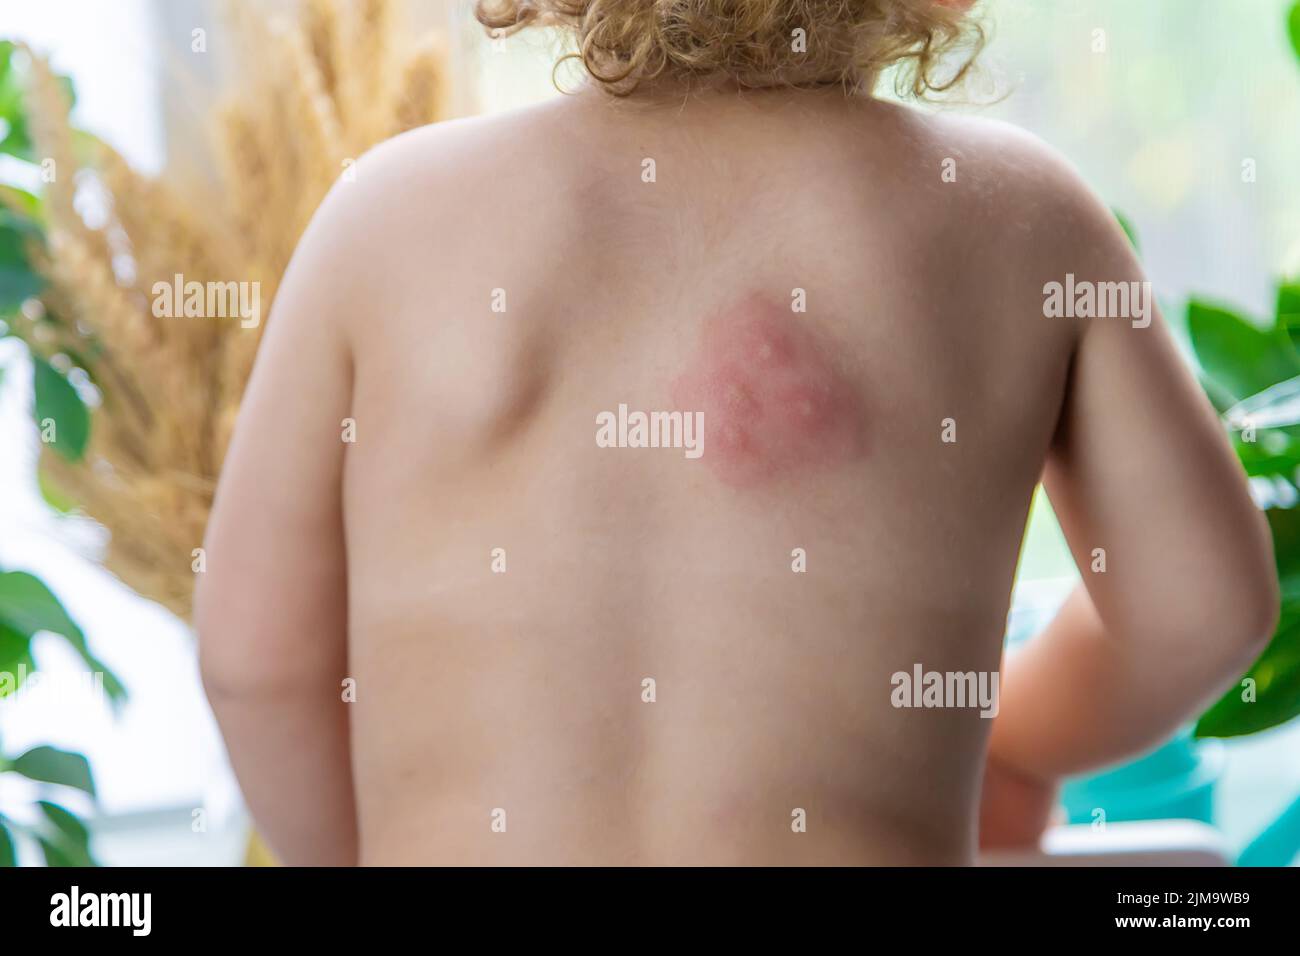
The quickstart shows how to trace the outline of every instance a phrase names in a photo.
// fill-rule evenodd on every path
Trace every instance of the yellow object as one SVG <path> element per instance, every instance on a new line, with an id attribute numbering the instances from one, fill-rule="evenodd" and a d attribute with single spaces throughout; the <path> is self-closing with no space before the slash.
<path id="1" fill-rule="evenodd" d="M 250 835 L 244 861 L 244 866 L 251 867 L 275 867 L 280 865 L 278 860 L 258 835 L 254 832 Z"/>
<path id="2" fill-rule="evenodd" d="M 252 4 L 236 3 L 229 48 L 239 58 L 230 74 L 239 78 L 208 118 L 216 176 L 187 173 L 174 161 L 156 178 L 136 173 L 114 149 L 71 128 L 67 94 L 44 60 L 32 54 L 28 103 L 35 154 L 52 159 L 58 178 L 44 186 L 46 246 L 32 249 L 33 262 L 48 284 L 11 328 L 41 357 L 84 368 L 102 394 L 85 460 L 69 464 L 45 446 L 41 460 L 43 484 L 111 532 L 103 564 L 130 587 L 188 620 L 201 543 L 220 467 L 265 322 L 245 328 L 238 319 L 156 317 L 154 284 L 172 285 L 179 274 L 187 284 L 259 283 L 262 317 L 270 312 L 278 281 L 306 224 L 333 182 L 370 146 L 401 131 L 446 117 L 448 97 L 445 50 L 435 35 L 413 38 L 396 22 L 392 0 L 302 0 L 291 19 L 270 19 Z M 108 205 L 105 221 L 87 221 L 72 196 L 89 183 Z M 17 202 L 0 191 L 0 202 Z"/>
<path id="3" fill-rule="evenodd" d="M 27 48 L 31 63 L 27 105 L 36 155 L 52 160 L 58 176 L 43 188 L 45 246 L 29 251 L 47 286 L 10 327 L 38 356 L 85 369 L 103 397 L 92 421 L 90 445 L 83 462 L 69 463 L 45 447 L 41 459 L 42 483 L 111 533 L 103 564 L 135 591 L 189 620 L 195 575 L 205 559 L 200 550 L 218 474 L 265 322 L 249 328 L 229 319 L 156 317 L 156 283 L 259 283 L 262 316 L 269 314 L 280 277 L 308 220 L 340 174 L 369 147 L 399 132 L 445 118 L 449 107 L 446 48 L 435 34 L 415 38 L 396 21 L 393 0 L 303 0 L 289 19 L 270 19 L 247 2 L 235 4 L 230 48 L 239 58 L 230 74 L 239 78 L 208 119 L 216 177 L 188 174 L 173 163 L 157 178 L 139 174 L 112 148 L 72 128 L 67 94 L 45 60 Z M 105 221 L 87 221 L 73 193 L 89 182 L 107 203 Z M 274 855 L 254 833 L 245 854 L 249 866 L 276 866 Z M 0 203 L 18 204 L 16 196 L 0 190 Z"/>

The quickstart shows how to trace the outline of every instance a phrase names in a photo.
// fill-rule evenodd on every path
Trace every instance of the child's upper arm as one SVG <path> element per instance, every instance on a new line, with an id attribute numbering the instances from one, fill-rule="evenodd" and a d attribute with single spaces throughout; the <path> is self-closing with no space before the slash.
<path id="1" fill-rule="evenodd" d="M 1126 315 L 1044 319 L 1081 324 L 1068 389 L 1045 473 L 1046 486 L 1089 593 L 1109 632 L 1137 640 L 1184 642 L 1200 635 L 1234 648 L 1266 640 L 1272 632 L 1277 608 L 1276 581 L 1266 526 L 1248 495 L 1245 479 L 1221 424 L 1180 355 L 1155 305 L 1155 297 L 1114 217 L 1070 174 L 1062 181 L 1061 227 L 1071 231 L 1058 251 L 1062 285 L 1073 272 L 1076 295 L 1086 295 L 1079 283 L 1125 283 L 1149 304 L 1145 320 L 1132 297 Z M 1116 286 L 1094 286 L 1094 312 Z"/>
<path id="2" fill-rule="evenodd" d="M 235 692 L 264 681 L 275 685 L 339 667 L 346 658 L 346 573 L 341 496 L 344 453 L 343 424 L 351 404 L 351 358 L 347 332 L 348 281 L 355 265 L 347 245 L 349 204 L 328 198 L 303 237 L 277 293 L 224 465 L 205 541 L 206 570 L 197 583 L 196 612 L 203 672 L 210 686 Z"/>

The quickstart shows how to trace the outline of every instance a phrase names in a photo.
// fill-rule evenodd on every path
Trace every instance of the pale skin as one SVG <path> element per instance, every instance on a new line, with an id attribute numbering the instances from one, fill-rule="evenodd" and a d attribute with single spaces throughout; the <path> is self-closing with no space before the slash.
<path id="1" fill-rule="evenodd" d="M 196 605 L 204 680 L 257 828 L 284 861 L 297 864 L 762 863 L 964 864 L 984 845 L 1032 844 L 1046 825 L 1058 780 L 1153 747 L 1234 681 L 1271 635 L 1277 600 L 1268 539 L 1222 431 L 1157 318 L 1145 329 L 1121 319 L 1045 318 L 1043 287 L 1049 281 L 1142 279 L 1120 229 L 1064 162 L 1024 133 L 992 123 L 932 116 L 830 91 L 713 92 L 687 99 L 670 89 L 616 104 L 594 89 L 521 112 L 421 129 L 373 150 L 323 204 L 281 286 L 218 491 Z M 895 708 L 890 677 L 900 670 L 997 671 L 1011 583 L 1031 495 L 1044 477 L 1084 582 L 1046 632 L 1006 665 L 996 720 L 969 709 Z M 697 408 L 705 412 L 706 453 L 596 446 L 596 416 L 623 403 L 642 410 Z M 1106 550 L 1106 573 L 1091 572 L 1096 547 Z"/>

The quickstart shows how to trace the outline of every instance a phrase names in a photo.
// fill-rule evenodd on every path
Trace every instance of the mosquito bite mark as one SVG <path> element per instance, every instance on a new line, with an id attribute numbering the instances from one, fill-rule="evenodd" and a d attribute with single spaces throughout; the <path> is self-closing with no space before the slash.
<path id="1" fill-rule="evenodd" d="M 782 309 L 749 301 L 715 315 L 705 327 L 700 351 L 674 385 L 673 394 L 680 409 L 704 411 L 705 462 L 723 482 L 739 488 L 837 466 L 866 454 L 865 423 L 860 395 L 829 358 L 829 350 L 800 318 Z"/>

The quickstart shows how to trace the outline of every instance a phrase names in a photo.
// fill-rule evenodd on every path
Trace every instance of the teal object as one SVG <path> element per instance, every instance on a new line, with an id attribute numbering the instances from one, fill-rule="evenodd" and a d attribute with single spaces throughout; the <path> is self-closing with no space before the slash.
<path id="1" fill-rule="evenodd" d="M 1246 847 L 1237 860 L 1239 866 L 1277 866 L 1300 865 L 1300 797 Z"/>
<path id="2" fill-rule="evenodd" d="M 1196 741 L 1186 729 L 1157 749 L 1127 764 L 1095 775 L 1068 780 L 1061 791 L 1070 823 L 1089 824 L 1102 817 L 1108 822 L 1162 819 L 1189 819 L 1211 824 L 1214 819 L 1214 791 L 1223 769 L 1225 758 L 1223 745 L 1217 740 Z"/>
<path id="3" fill-rule="evenodd" d="M 1091 776 L 1070 779 L 1063 785 L 1061 798 L 1070 824 L 1093 824 L 1101 810 L 1107 822 L 1165 819 L 1189 819 L 1213 825 L 1215 820 L 1215 790 L 1226 760 L 1225 743 L 1216 739 L 1195 739 L 1189 726 L 1154 750 L 1126 764 Z M 1018 587 L 1008 619 L 1006 646 L 1010 649 L 1030 638 L 1049 622 L 1074 582 L 1053 581 Z M 1300 799 L 1299 797 L 1241 851 L 1236 864 L 1243 866 L 1277 866 L 1300 865 Z"/>

